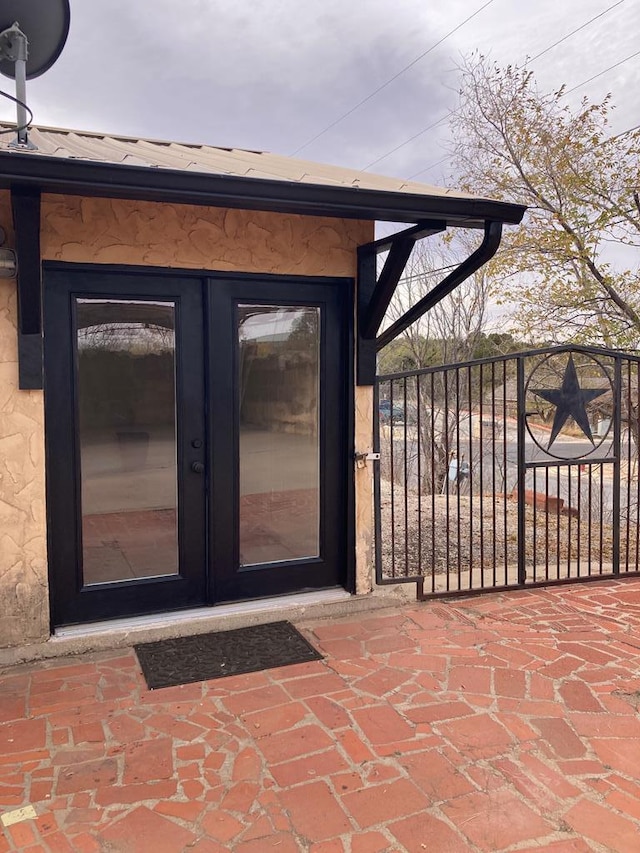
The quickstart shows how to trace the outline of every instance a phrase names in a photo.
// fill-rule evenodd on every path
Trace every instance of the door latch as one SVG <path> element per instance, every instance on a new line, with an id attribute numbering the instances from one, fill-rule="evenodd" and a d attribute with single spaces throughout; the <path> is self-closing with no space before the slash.
<path id="1" fill-rule="evenodd" d="M 372 462 L 380 461 L 380 452 L 364 451 L 366 452 L 356 452 L 355 455 L 356 466 L 359 468 L 365 468 L 367 462 L 371 461 Z"/>

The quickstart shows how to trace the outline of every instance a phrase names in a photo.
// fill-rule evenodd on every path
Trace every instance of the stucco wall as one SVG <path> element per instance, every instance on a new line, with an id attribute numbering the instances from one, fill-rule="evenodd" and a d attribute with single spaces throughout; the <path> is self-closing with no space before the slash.
<path id="1" fill-rule="evenodd" d="M 134 201 L 44 195 L 42 201 L 41 245 L 43 259 L 73 262 L 128 264 L 259 273 L 341 276 L 356 276 L 356 246 L 373 239 L 373 223 L 356 221 Z M 16 280 L 0 281 L 0 647 L 44 640 L 49 635 L 46 563 L 46 535 L 44 505 L 44 417 L 42 392 L 17 391 Z M 357 477 L 359 519 L 357 559 L 358 590 L 369 589 L 371 554 L 368 542 L 368 478 Z M 0 192 L 0 224 L 7 232 L 12 246 L 11 212 L 8 192 Z M 370 405 L 357 406 L 357 433 L 370 430 Z"/>
<path id="2" fill-rule="evenodd" d="M 73 262 L 114 263 L 232 271 L 311 275 L 356 276 L 356 245 L 372 239 L 372 224 L 367 222 L 182 205 L 45 195 L 42 206 L 42 258 Z"/>
<path id="3" fill-rule="evenodd" d="M 0 647 L 39 641 L 48 635 L 49 627 L 44 490 L 44 420 L 42 391 L 18 391 L 17 344 L 17 303 L 15 279 L 0 279 Z M 0 193 L 0 225 L 7 234 L 6 246 L 15 247 L 8 193 Z"/>

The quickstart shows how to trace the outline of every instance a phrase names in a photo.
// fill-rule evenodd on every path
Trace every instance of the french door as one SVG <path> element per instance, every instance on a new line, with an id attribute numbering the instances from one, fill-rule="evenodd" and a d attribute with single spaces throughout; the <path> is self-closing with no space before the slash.
<path id="1" fill-rule="evenodd" d="M 347 424 L 349 282 L 311 279 L 222 278 L 51 265 L 45 268 L 45 388 L 50 581 L 54 624 L 59 625 L 184 608 L 345 584 L 347 569 L 347 479 L 349 448 Z"/>
<path id="2" fill-rule="evenodd" d="M 211 327 L 209 372 L 212 377 L 210 409 L 212 501 L 210 507 L 211 548 L 214 591 L 216 600 L 252 598 L 345 583 L 347 516 L 345 494 L 349 439 L 345 425 L 346 380 L 349 375 L 345 328 L 349 292 L 344 280 L 337 285 L 251 279 L 216 282 L 209 288 Z"/>

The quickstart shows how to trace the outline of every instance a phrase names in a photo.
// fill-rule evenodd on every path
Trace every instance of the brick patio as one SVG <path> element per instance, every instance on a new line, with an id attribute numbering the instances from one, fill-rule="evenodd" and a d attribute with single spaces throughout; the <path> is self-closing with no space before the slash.
<path id="1" fill-rule="evenodd" d="M 133 651 L 105 652 L 13 668 L 0 675 L 0 813 L 5 815 L 31 802 L 38 816 L 0 829 L 0 851 L 162 853 L 291 852 L 338 853 L 497 851 L 609 851 L 638 853 L 640 844 L 640 579 L 401 606 L 368 615 L 298 625 L 326 656 L 324 661 L 182 687 L 147 692 Z"/>

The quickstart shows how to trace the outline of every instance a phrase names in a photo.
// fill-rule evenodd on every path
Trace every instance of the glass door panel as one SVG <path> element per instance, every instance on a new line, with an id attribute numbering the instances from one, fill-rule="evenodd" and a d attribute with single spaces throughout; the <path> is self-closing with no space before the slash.
<path id="1" fill-rule="evenodd" d="M 204 338 L 202 281 L 189 276 L 114 271 L 63 264 L 44 264 L 45 398 L 52 618 L 55 626 L 201 606 L 207 601 L 207 437 L 205 411 Z"/>
<path id="2" fill-rule="evenodd" d="M 319 425 L 320 311 L 319 307 L 241 304 L 237 308 L 239 439 L 239 557 L 241 566 L 319 557 L 320 490 L 319 479 Z"/>
<path id="3" fill-rule="evenodd" d="M 57 626 L 345 585 L 348 571 L 348 473 L 352 464 L 348 415 L 352 354 L 348 343 L 353 301 L 350 281 L 301 278 L 197 276 L 46 263 L 44 267 L 45 394 L 50 585 L 53 623 Z"/>
<path id="4" fill-rule="evenodd" d="M 346 552 L 349 439 L 347 433 L 347 400 L 351 361 L 347 330 L 352 307 L 350 283 L 343 280 L 294 278 L 225 278 L 209 280 L 210 361 L 211 523 L 210 551 L 214 601 L 233 601 L 329 587 L 344 583 L 348 560 Z"/>
<path id="5" fill-rule="evenodd" d="M 175 304 L 170 302 L 81 298 L 76 300 L 76 359 L 81 485 L 83 581 L 85 585 L 178 574 L 176 406 L 175 348 Z"/>

